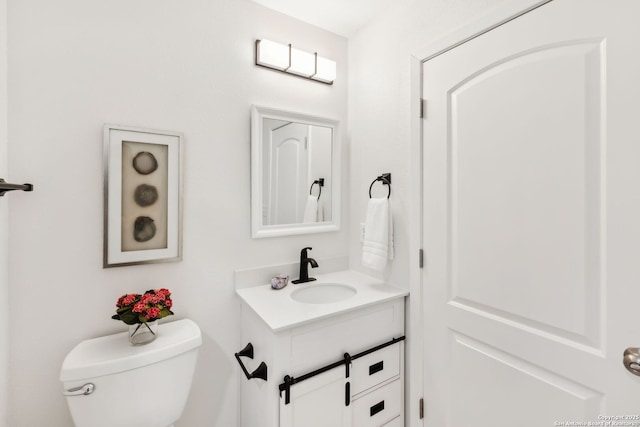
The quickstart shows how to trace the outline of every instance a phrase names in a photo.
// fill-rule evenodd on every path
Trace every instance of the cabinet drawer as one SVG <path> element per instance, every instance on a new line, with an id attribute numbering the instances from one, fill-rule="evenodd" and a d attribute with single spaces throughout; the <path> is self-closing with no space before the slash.
<path id="1" fill-rule="evenodd" d="M 399 375 L 400 367 L 400 343 L 398 343 L 379 350 L 353 361 L 351 373 L 352 395 L 355 395 L 387 380 L 395 376 Z"/>
<path id="2" fill-rule="evenodd" d="M 363 395 L 352 402 L 352 413 L 353 425 L 359 427 L 379 427 L 384 425 L 400 415 L 402 408 L 402 393 L 400 380 L 398 379 L 369 393 Z"/>

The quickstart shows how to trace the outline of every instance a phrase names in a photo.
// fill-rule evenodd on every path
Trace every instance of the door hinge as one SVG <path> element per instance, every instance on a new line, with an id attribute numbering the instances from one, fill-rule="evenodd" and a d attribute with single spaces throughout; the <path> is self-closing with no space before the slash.
<path id="1" fill-rule="evenodd" d="M 422 397 L 419 402 L 419 418 L 422 419 L 424 418 L 424 400 Z"/>
<path id="2" fill-rule="evenodd" d="M 420 118 L 426 118 L 426 100 L 421 98 L 420 101 Z"/>
<path id="3" fill-rule="evenodd" d="M 421 268 L 421 270 L 424 266 L 424 253 L 423 249 L 420 249 L 419 252 L 419 268 Z"/>

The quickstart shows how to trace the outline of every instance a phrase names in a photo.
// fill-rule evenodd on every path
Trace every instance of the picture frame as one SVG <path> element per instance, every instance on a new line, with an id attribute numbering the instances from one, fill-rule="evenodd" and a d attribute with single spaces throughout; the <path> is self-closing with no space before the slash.
<path id="1" fill-rule="evenodd" d="M 103 150 L 104 186 L 104 235 L 103 268 L 155 263 L 181 261 L 182 253 L 183 183 L 182 179 L 183 147 L 183 133 L 109 124 L 105 124 Z"/>

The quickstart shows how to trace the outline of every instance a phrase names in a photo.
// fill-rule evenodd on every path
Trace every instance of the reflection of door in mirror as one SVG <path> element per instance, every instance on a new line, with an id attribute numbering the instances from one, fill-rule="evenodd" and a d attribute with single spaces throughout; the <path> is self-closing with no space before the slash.
<path id="1" fill-rule="evenodd" d="M 340 229 L 340 191 L 341 151 L 339 122 L 332 119 L 253 105 L 251 116 L 251 199 L 252 237 L 257 238 L 336 231 Z"/>
<path id="2" fill-rule="evenodd" d="M 304 124 L 267 119 L 264 129 L 269 135 L 262 139 L 269 145 L 264 152 L 269 154 L 265 158 L 265 172 L 267 176 L 264 182 L 268 184 L 264 195 L 263 224 L 267 225 L 286 224 L 301 222 L 306 200 L 306 190 L 304 185 L 308 174 L 308 153 L 309 127 Z"/>
<path id="3" fill-rule="evenodd" d="M 330 183 L 331 169 L 331 152 L 332 128 L 314 126 L 301 123 L 272 119 L 265 119 L 263 129 L 264 156 L 263 177 L 264 187 L 262 209 L 262 225 L 295 224 L 305 222 L 314 222 L 331 221 L 331 187 Z M 322 189 L 312 183 L 320 178 L 324 178 Z M 314 209 L 309 220 L 309 207 Z"/>

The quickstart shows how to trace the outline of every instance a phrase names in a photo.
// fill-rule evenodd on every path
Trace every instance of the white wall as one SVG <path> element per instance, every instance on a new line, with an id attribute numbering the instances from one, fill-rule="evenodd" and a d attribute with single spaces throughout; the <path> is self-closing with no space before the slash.
<path id="1" fill-rule="evenodd" d="M 411 114 L 418 114 L 417 94 L 412 93 L 412 79 L 416 60 L 426 47 L 462 26 L 472 22 L 511 0 L 403 0 L 390 10 L 376 18 L 349 40 L 349 88 L 350 178 L 351 184 L 349 236 L 351 268 L 382 276 L 390 281 L 411 291 L 410 299 L 407 305 L 407 349 L 406 418 L 408 426 L 417 427 L 423 425 L 418 416 L 418 403 L 422 395 L 422 357 L 421 290 L 417 262 L 418 258 L 416 238 L 419 234 L 419 180 L 419 155 L 411 138 L 420 133 Z M 383 275 L 361 267 L 361 245 L 359 241 L 359 223 L 364 222 L 369 186 L 373 179 L 385 172 L 392 172 L 392 191 L 391 200 L 394 220 L 395 258 Z M 376 183 L 373 191 L 374 197 L 387 195 L 386 187 Z"/>
<path id="2" fill-rule="evenodd" d="M 384 274 L 385 278 L 403 287 L 409 287 L 409 270 L 410 260 L 417 259 L 418 253 L 408 253 L 411 235 L 420 232 L 409 228 L 409 221 L 412 205 L 420 201 L 412 199 L 411 164 L 411 57 L 448 33 L 490 12 L 495 7 L 510 0 L 402 0 L 384 13 L 378 16 L 349 40 L 349 115 L 351 152 L 350 175 L 351 184 L 350 213 L 350 252 L 352 268 L 372 274 L 376 273 L 361 266 L 361 246 L 359 242 L 359 223 L 364 222 L 369 186 L 376 177 L 385 172 L 392 172 L 392 203 L 395 236 L 395 259 Z M 374 197 L 381 197 L 387 194 L 386 186 L 375 183 L 372 192 Z"/>
<path id="3" fill-rule="evenodd" d="M 238 303 L 234 293 L 233 270 L 298 261 L 301 247 L 312 246 L 314 259 L 347 254 L 348 236 L 346 231 L 316 235 L 254 240 L 250 239 L 250 107 L 252 103 L 347 120 L 347 44 L 346 40 L 244 0 L 115 0 L 98 2 L 82 0 L 9 0 L 9 149 L 12 176 L 35 184 L 35 192 L 12 198 L 10 242 L 11 378 L 10 427 L 67 427 L 72 425 L 57 377 L 64 356 L 79 340 L 124 330 L 124 325 L 111 319 L 116 299 L 122 293 L 166 286 L 174 292 L 176 318 L 190 317 L 201 326 L 204 336 L 193 391 L 180 427 L 237 426 L 239 370 L 232 353 L 239 350 Z M 110 123 L 179 131 L 185 133 L 184 262 L 102 269 L 102 124 Z M 319 84 L 253 66 L 254 40 L 259 37 L 294 43 L 304 50 L 319 51 L 338 62 L 338 77 L 334 86 Z M 346 205 L 341 212 L 346 220 Z"/>
<path id="4" fill-rule="evenodd" d="M 9 381 L 9 285 L 8 264 L 8 209 L 7 198 L 2 197 L 0 201 L 0 427 L 8 427 L 7 421 Z M 7 41 L 6 22 L 7 0 L 0 0 L 0 178 L 10 179 L 8 172 L 7 149 Z"/>

